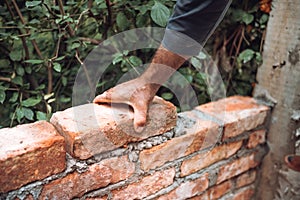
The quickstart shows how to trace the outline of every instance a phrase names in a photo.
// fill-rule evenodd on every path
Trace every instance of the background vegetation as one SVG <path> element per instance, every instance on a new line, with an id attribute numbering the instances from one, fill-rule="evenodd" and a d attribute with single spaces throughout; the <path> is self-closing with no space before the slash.
<path id="1" fill-rule="evenodd" d="M 0 127 L 5 127 L 37 120 L 49 119 L 53 112 L 64 109 L 71 106 L 72 88 L 77 71 L 87 54 L 102 41 L 119 32 L 129 29 L 150 26 L 165 26 L 175 4 L 175 0 L 83 0 L 79 1 L 69 0 L 47 0 L 35 1 L 5 0 L 0 2 Z M 244 95 L 250 95 L 255 81 L 256 69 L 262 63 L 261 54 L 269 11 L 264 3 L 257 0 L 234 0 L 225 18 L 206 45 L 206 49 L 214 58 L 218 64 L 227 88 L 227 95 L 239 94 Z M 149 50 L 140 50 L 117 56 L 108 72 L 107 79 L 98 84 L 98 93 L 114 86 L 119 77 L 132 67 L 137 67 L 143 63 L 148 63 L 155 51 Z M 180 70 L 197 92 L 199 102 L 203 103 L 210 100 L 202 74 L 195 71 L 190 64 L 186 64 Z M 163 87 L 158 94 L 166 99 L 172 101 L 176 104 L 176 100 L 172 93 Z"/>

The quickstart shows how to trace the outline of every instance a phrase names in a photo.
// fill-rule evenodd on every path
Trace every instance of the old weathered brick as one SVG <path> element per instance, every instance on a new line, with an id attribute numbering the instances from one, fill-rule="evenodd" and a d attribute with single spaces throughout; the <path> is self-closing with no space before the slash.
<path id="1" fill-rule="evenodd" d="M 186 129 L 186 134 L 168 141 L 160 145 L 154 147 L 150 149 L 143 150 L 140 154 L 141 168 L 145 170 L 153 169 L 159 166 L 161 166 L 168 161 L 172 161 L 179 158 L 190 154 L 199 150 L 203 148 L 203 144 L 204 142 L 207 148 L 207 144 L 208 145 L 207 141 L 207 137 L 218 135 L 219 133 L 217 124 L 210 121 L 205 120 L 197 119 L 194 126 Z"/>
<path id="2" fill-rule="evenodd" d="M 255 160 L 255 153 L 253 153 L 247 156 L 243 157 L 242 157 L 232 162 L 227 164 L 220 167 L 218 176 L 217 180 L 217 184 L 218 184 L 233 177 L 238 175 L 250 169 L 255 167 L 259 164 L 258 161 Z"/>
<path id="3" fill-rule="evenodd" d="M 258 130 L 253 132 L 252 132 L 249 137 L 249 140 L 247 146 L 249 148 L 254 148 L 260 144 L 262 144 L 266 142 L 266 130 Z"/>
<path id="4" fill-rule="evenodd" d="M 86 200 L 107 200 L 108 198 L 108 196 L 106 195 L 102 197 L 88 197 L 84 199 Z"/>
<path id="5" fill-rule="evenodd" d="M 185 182 L 180 184 L 177 188 L 173 190 L 169 193 L 161 196 L 157 199 L 160 200 L 179 199 L 186 199 L 194 196 L 202 192 L 207 189 L 209 184 L 208 173 L 206 173 L 202 176 L 194 180 L 188 181 Z"/>
<path id="6" fill-rule="evenodd" d="M 34 200 L 34 197 L 30 194 L 28 195 L 26 195 L 26 196 L 22 198 L 24 200 Z M 15 196 L 14 200 L 21 200 L 20 198 L 16 197 Z"/>
<path id="7" fill-rule="evenodd" d="M 253 196 L 255 192 L 253 188 L 252 187 L 248 187 L 248 188 L 243 189 L 234 194 L 231 198 L 233 200 L 249 200 L 253 199 Z"/>
<path id="8" fill-rule="evenodd" d="M 28 195 L 23 199 L 26 200 L 34 200 L 35 198 L 30 194 Z"/>
<path id="9" fill-rule="evenodd" d="M 127 156 L 111 158 L 104 160 L 99 163 L 94 164 L 88 167 L 88 170 L 82 173 L 74 172 L 69 174 L 65 177 L 55 180 L 45 185 L 42 191 L 40 198 L 43 199 L 70 199 L 76 197 L 81 197 L 85 193 L 89 191 L 104 187 L 111 183 L 115 183 L 126 179 L 131 176 L 134 172 L 135 168 L 135 164 L 128 160 Z"/>
<path id="10" fill-rule="evenodd" d="M 56 174 L 64 170 L 66 165 L 64 143 L 64 139 L 60 136 L 52 125 L 44 120 L 36 123 L 22 125 L 12 128 L 5 128 L 0 130 L 0 193 L 16 189 L 27 183 L 37 180 L 39 180 L 51 175 Z"/>
<path id="11" fill-rule="evenodd" d="M 253 171 L 246 172 L 238 177 L 237 176 L 236 183 L 236 187 L 239 188 L 250 184 L 254 182 L 256 178 L 256 171 L 253 170 Z"/>
<path id="12" fill-rule="evenodd" d="M 268 112 L 269 108 L 265 106 L 257 104 L 253 98 L 248 97 L 236 96 L 231 97 L 227 98 L 214 102 L 213 102 L 199 106 L 196 109 L 208 114 L 218 119 L 223 121 L 225 126 L 224 129 L 224 133 L 223 140 L 234 137 L 244 132 L 252 129 L 264 123 L 266 117 Z"/>
<path id="13" fill-rule="evenodd" d="M 112 199 L 124 200 L 131 199 L 141 199 L 154 193 L 172 184 L 175 176 L 175 168 L 171 168 L 163 171 L 158 171 L 151 175 L 147 176 L 143 178 L 139 181 L 135 183 L 133 183 L 124 188 L 117 190 L 112 191 L 113 197 Z"/>
<path id="14" fill-rule="evenodd" d="M 155 98 L 157 99 L 150 105 L 146 127 L 142 133 L 136 133 L 133 128 L 133 112 L 127 105 L 123 104 L 104 105 L 88 104 L 70 108 L 64 111 L 55 113 L 51 119 L 51 123 L 55 125 L 61 135 L 65 137 L 68 153 L 80 159 L 86 159 L 96 154 L 114 149 L 121 146 L 125 145 L 130 142 L 139 141 L 148 137 L 161 134 L 173 128 L 176 124 L 177 115 L 176 112 L 176 107 L 170 103 L 159 98 Z"/>
<path id="15" fill-rule="evenodd" d="M 202 194 L 191 199 L 189 200 L 215 200 L 219 199 L 224 195 L 228 193 L 233 189 L 233 185 L 231 181 L 226 181 L 218 185 L 216 185 L 210 188 Z"/>
<path id="16" fill-rule="evenodd" d="M 240 149 L 242 145 L 242 141 L 240 141 L 236 142 L 230 143 L 215 147 L 210 151 L 204 152 L 197 155 L 183 162 L 181 168 L 181 176 L 185 176 L 200 170 L 213 164 L 221 160 L 228 158 L 234 154 Z"/>
<path id="17" fill-rule="evenodd" d="M 209 189 L 207 192 L 209 196 L 209 199 L 213 200 L 214 199 L 218 199 L 227 193 L 230 192 L 233 187 L 233 185 L 231 181 L 226 181 Z"/>

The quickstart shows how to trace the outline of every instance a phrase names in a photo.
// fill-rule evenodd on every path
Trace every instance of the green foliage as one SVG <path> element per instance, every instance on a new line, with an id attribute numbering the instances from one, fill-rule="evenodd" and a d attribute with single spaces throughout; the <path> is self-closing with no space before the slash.
<path id="1" fill-rule="evenodd" d="M 88 0 L 26 1 L 16 0 L 16 6 L 11 1 L 5 0 L 0 3 L 0 123 L 0 127 L 12 126 L 37 120 L 48 120 L 53 112 L 64 109 L 71 106 L 71 99 L 73 83 L 81 63 L 91 50 L 97 46 L 100 42 L 119 32 L 130 29 L 151 26 L 165 27 L 176 1 L 172 0 L 134 0 L 130 1 L 118 0 L 98 0 L 92 1 Z M 261 62 L 262 37 L 268 19 L 268 15 L 261 13 L 258 8 L 258 1 L 235 1 L 219 28 L 209 41 L 207 49 L 219 63 L 229 94 L 251 94 L 251 83 L 255 81 L 256 68 Z M 101 92 L 115 85 L 118 79 L 131 68 L 135 69 L 144 63 L 148 63 L 155 51 L 145 49 L 132 52 L 127 51 L 116 54 L 113 61 L 108 69 L 104 79 L 97 86 L 97 91 Z M 205 73 L 197 73 L 191 64 L 187 64 L 179 70 L 194 88 L 198 96 L 199 103 L 210 101 L 205 82 Z M 159 93 L 163 98 L 177 103 L 173 93 L 162 87 Z M 173 80 L 179 89 L 183 89 L 183 85 Z"/>
<path id="2" fill-rule="evenodd" d="M 267 22 L 269 15 L 259 10 L 259 1 L 248 1 L 234 0 L 225 17 L 214 33 L 210 38 L 206 45 L 206 49 L 213 59 L 218 67 L 226 87 L 227 96 L 238 94 L 241 95 L 251 95 L 254 83 L 256 83 L 256 76 L 257 68 L 262 64 L 262 53 Z M 214 91 L 206 85 L 209 78 L 205 72 L 197 72 L 192 65 L 201 66 L 204 70 L 206 65 L 200 61 L 206 59 L 206 54 L 200 54 L 199 59 L 192 58 L 190 63 L 193 65 L 188 64 L 179 69 L 181 73 L 192 86 L 197 94 L 198 101 L 200 104 L 210 101 L 210 93 Z M 176 104 L 177 102 L 167 89 L 163 88 L 160 91 L 165 99 L 170 100 Z M 174 84 L 178 84 L 176 90 L 184 90 L 183 86 L 176 80 L 172 80 Z M 191 96 L 184 97 L 188 100 Z"/>
<path id="3" fill-rule="evenodd" d="M 103 0 L 90 1 L 86 0 L 76 1 L 70 0 L 64 1 L 60 0 L 54 1 L 47 0 L 39 1 L 25 1 L 17 0 L 15 6 L 11 1 L 5 0 L 0 3 L 0 111 L 0 127 L 11 126 L 37 120 L 48 120 L 53 112 L 64 109 L 71 106 L 72 86 L 81 62 L 97 44 L 115 34 L 128 29 L 150 26 L 165 26 L 175 2 L 171 0 L 157 1 L 151 0 L 147 1 L 139 0 L 130 1 L 116 0 L 107 1 Z M 107 73 L 107 79 L 98 84 L 99 92 L 113 86 L 121 75 L 128 70 L 139 66 L 151 58 L 153 51 L 145 50 L 148 54 L 143 55 L 139 52 L 127 52 L 116 56 Z"/>
<path id="4" fill-rule="evenodd" d="M 248 1 L 234 0 L 228 12 L 223 21 L 209 41 L 207 46 L 209 47 L 211 53 L 217 62 L 227 89 L 227 95 L 232 95 L 236 94 L 245 95 L 251 95 L 254 83 L 256 82 L 256 73 L 257 69 L 262 63 L 262 53 L 264 41 L 264 37 L 266 32 L 266 27 L 269 15 L 261 11 L 259 7 L 259 1 Z"/>
<path id="5" fill-rule="evenodd" d="M 166 26 L 168 20 L 170 16 L 170 11 L 166 6 L 161 3 L 157 1 L 156 0 L 151 10 L 151 17 L 154 22 L 159 25 L 163 27 Z"/>

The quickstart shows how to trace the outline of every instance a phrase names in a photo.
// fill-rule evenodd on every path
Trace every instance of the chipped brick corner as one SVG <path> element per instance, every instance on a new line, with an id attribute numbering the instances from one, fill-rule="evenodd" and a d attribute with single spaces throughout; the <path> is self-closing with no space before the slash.
<path id="1" fill-rule="evenodd" d="M 132 111 L 126 105 L 112 105 L 114 106 L 88 104 L 70 108 L 54 114 L 49 122 L 42 121 L 10 128 L 0 129 L 0 199 L 71 199 L 75 198 L 90 199 L 215 199 L 223 198 L 238 199 L 250 199 L 255 193 L 257 171 L 266 150 L 266 131 L 265 122 L 269 112 L 269 108 L 259 104 L 251 97 L 234 96 L 199 106 L 190 111 L 177 114 L 176 109 L 172 104 L 161 99 L 150 105 L 147 125 L 142 133 L 136 133 L 132 127 L 133 115 Z"/>

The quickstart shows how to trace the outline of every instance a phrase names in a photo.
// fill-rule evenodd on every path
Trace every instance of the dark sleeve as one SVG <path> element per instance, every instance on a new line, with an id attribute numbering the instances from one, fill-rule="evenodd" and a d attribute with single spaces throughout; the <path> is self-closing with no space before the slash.
<path id="1" fill-rule="evenodd" d="M 212 33 L 223 18 L 232 0 L 177 0 L 174 10 L 173 14 L 169 20 L 162 43 L 163 46 L 173 52 L 184 55 L 197 55 L 207 40 L 211 33 Z"/>

